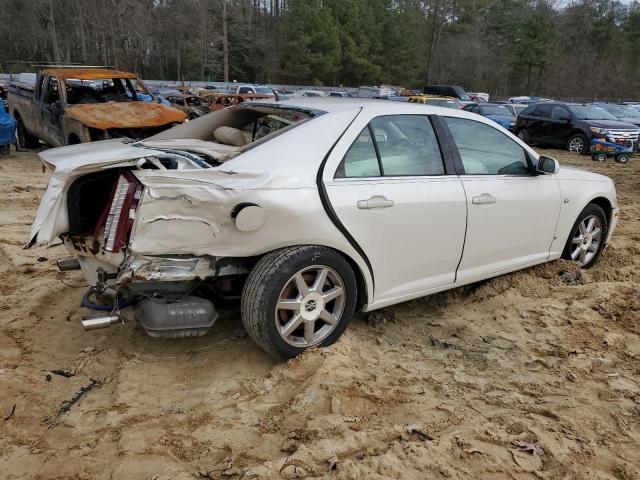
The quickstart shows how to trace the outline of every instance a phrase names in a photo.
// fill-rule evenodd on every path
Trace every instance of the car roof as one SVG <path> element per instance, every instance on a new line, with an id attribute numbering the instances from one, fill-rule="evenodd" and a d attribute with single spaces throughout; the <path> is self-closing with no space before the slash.
<path id="1" fill-rule="evenodd" d="M 133 79 L 137 78 L 136 74 L 129 72 L 121 71 L 112 69 L 96 68 L 54 68 L 43 70 L 43 74 L 64 79 L 93 80 L 98 79 L 125 78 L 129 78 Z"/>
<path id="2" fill-rule="evenodd" d="M 252 105 L 262 105 L 276 108 L 280 107 L 305 110 L 314 110 L 318 112 L 332 113 L 348 109 L 360 108 L 374 112 L 378 115 L 393 114 L 420 114 L 427 115 L 431 114 L 469 118 L 486 123 L 482 117 L 471 112 L 428 104 L 407 102 L 398 102 L 384 99 L 331 97 L 299 97 L 279 101 L 265 100 L 246 102 L 242 104 L 246 107 Z"/>

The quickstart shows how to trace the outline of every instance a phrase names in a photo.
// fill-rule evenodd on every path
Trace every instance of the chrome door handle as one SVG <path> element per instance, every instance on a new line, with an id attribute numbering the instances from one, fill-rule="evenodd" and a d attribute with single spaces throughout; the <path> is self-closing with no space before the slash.
<path id="1" fill-rule="evenodd" d="M 360 209 L 388 208 L 394 206 L 394 201 L 390 200 L 383 196 L 378 195 L 374 195 L 367 200 L 359 200 L 357 203 L 357 208 Z"/>
<path id="2" fill-rule="evenodd" d="M 478 205 L 488 204 L 492 204 L 497 202 L 497 198 L 492 196 L 493 195 L 486 193 L 481 194 L 483 195 L 477 196 L 472 198 L 472 203 Z"/>

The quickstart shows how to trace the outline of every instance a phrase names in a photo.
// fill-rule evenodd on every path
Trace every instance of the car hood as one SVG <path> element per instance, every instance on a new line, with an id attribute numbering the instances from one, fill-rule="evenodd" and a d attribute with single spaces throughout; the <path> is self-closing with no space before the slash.
<path id="1" fill-rule="evenodd" d="M 630 129 L 637 129 L 636 125 L 620 121 L 614 120 L 584 120 L 585 123 L 591 126 L 603 128 Z"/>
<path id="2" fill-rule="evenodd" d="M 640 126 L 640 117 L 627 117 L 620 119 L 620 120 L 625 123 L 631 124 L 636 126 Z"/>
<path id="3" fill-rule="evenodd" d="M 106 103 L 77 105 L 67 108 L 66 115 L 87 126 L 99 129 L 156 127 L 183 121 L 186 117 L 185 113 L 177 109 L 153 102 L 133 102 L 110 102 Z"/>
<path id="4" fill-rule="evenodd" d="M 608 177 L 604 175 L 599 174 L 584 170 L 576 167 L 565 165 L 561 165 L 558 175 L 559 180 L 567 180 L 590 181 L 594 181 L 612 183 L 613 181 Z"/>

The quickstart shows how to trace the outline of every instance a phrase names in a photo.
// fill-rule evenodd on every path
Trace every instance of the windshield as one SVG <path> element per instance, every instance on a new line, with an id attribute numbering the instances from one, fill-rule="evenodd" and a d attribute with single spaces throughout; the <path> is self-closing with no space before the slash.
<path id="1" fill-rule="evenodd" d="M 136 87 L 141 90 L 146 91 L 141 84 L 134 84 L 131 79 L 121 78 L 115 78 L 111 79 L 65 79 L 67 103 L 71 105 L 76 104 L 102 103 L 111 102 L 123 102 L 138 101 L 139 99 L 136 94 Z"/>
<path id="2" fill-rule="evenodd" d="M 603 108 L 591 105 L 568 105 L 568 107 L 573 114 L 580 120 L 617 120 L 614 116 L 605 110 Z"/>
<path id="3" fill-rule="evenodd" d="M 267 87 L 254 87 L 256 93 L 260 94 L 273 95 L 273 93 L 274 93 L 272 89 Z"/>
<path id="4" fill-rule="evenodd" d="M 493 115 L 512 116 L 512 114 L 505 106 L 499 105 L 483 105 L 481 107 L 483 115 Z"/>
<path id="5" fill-rule="evenodd" d="M 603 108 L 613 115 L 618 118 L 633 117 L 640 117 L 640 111 L 631 107 L 627 105 L 608 105 Z"/>

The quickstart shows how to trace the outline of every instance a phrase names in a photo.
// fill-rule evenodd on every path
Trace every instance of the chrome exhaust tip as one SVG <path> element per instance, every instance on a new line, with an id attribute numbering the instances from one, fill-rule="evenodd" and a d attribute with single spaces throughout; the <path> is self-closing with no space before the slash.
<path id="1" fill-rule="evenodd" d="M 118 314 L 99 314 L 95 315 L 86 316 L 82 317 L 81 322 L 84 330 L 88 331 L 95 330 L 108 327 L 114 324 L 122 322 Z"/>

